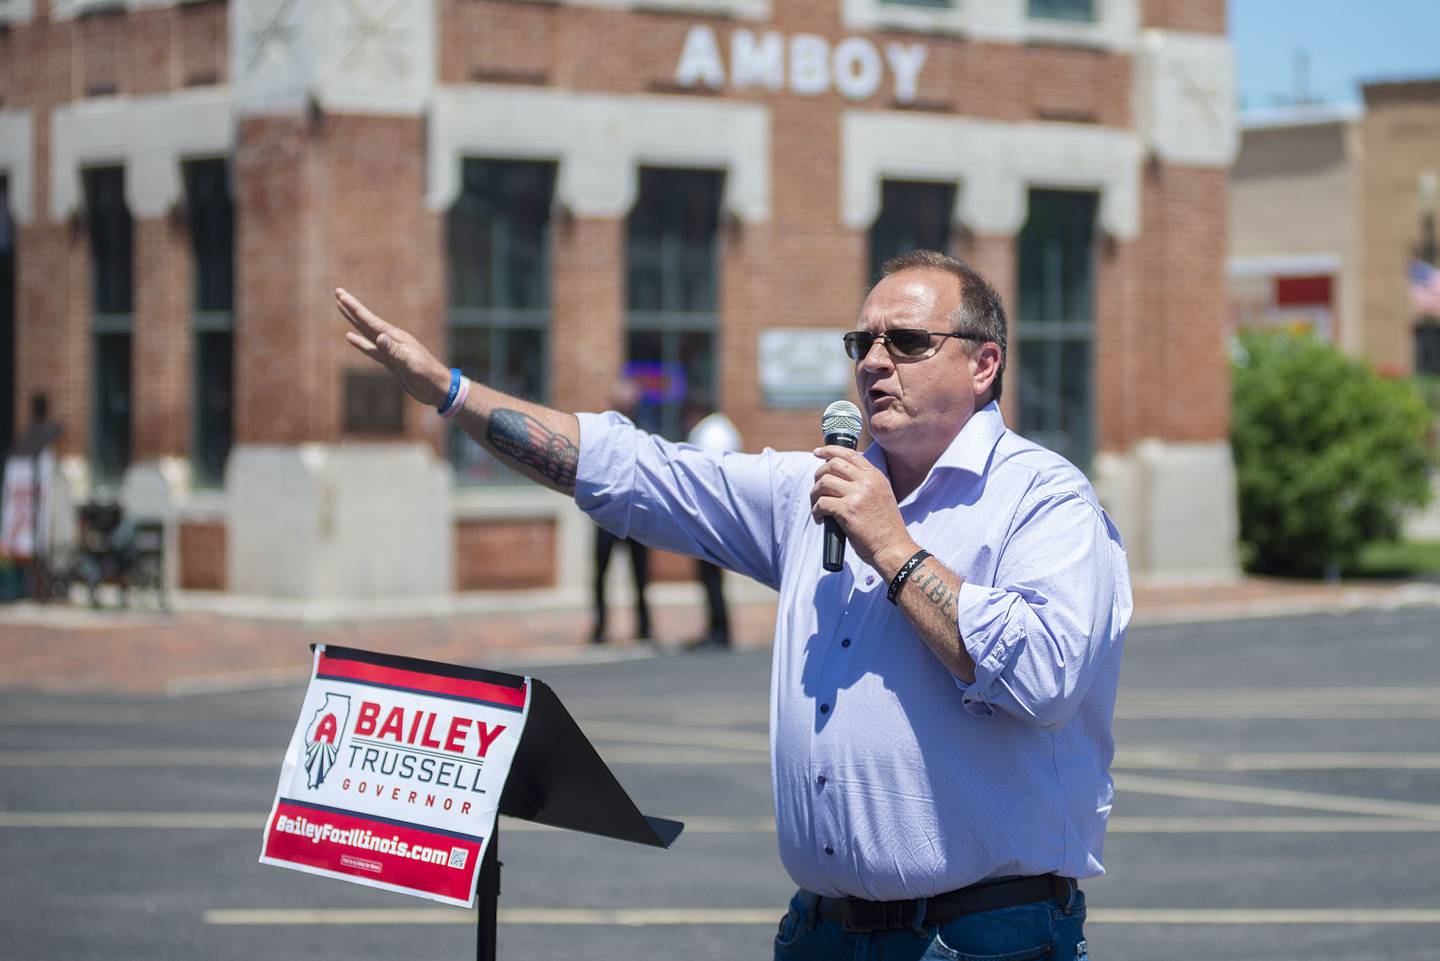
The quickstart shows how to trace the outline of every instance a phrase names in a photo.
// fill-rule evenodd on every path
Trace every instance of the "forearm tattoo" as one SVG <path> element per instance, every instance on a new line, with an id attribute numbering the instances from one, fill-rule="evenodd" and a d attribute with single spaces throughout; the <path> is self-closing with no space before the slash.
<path id="1" fill-rule="evenodd" d="M 551 430 L 534 417 L 511 409 L 497 409 L 491 415 L 487 433 L 488 440 L 497 452 L 535 471 L 561 488 L 570 489 L 574 488 L 578 459 L 578 448 L 569 437 Z"/>
<path id="2" fill-rule="evenodd" d="M 915 586 L 923 595 L 929 599 L 939 612 L 948 620 L 953 620 L 956 616 L 956 594 L 936 574 L 930 573 L 915 582 Z"/>

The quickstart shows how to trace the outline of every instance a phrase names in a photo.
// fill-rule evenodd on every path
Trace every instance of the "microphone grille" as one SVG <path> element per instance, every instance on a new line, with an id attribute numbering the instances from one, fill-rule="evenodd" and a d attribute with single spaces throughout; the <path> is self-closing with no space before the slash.
<path id="1" fill-rule="evenodd" d="M 826 435 L 839 434 L 852 436 L 858 439 L 862 428 L 861 412 L 852 402 L 842 400 L 831 403 L 824 411 L 821 418 L 822 433 Z"/>

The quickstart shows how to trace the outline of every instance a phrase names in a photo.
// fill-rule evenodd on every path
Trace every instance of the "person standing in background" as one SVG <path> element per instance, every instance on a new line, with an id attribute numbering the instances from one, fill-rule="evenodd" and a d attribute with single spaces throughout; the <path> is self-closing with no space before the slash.
<path id="1" fill-rule="evenodd" d="M 698 576 L 705 591 L 708 617 L 706 633 L 687 647 L 691 650 L 727 650 L 732 646 L 728 614 L 723 593 L 722 569 L 700 557 L 697 561 Z M 730 419 L 707 403 L 695 403 L 695 413 L 705 413 L 688 433 L 687 442 L 709 453 L 719 455 L 742 450 L 742 441 L 738 430 Z"/>
<path id="2" fill-rule="evenodd" d="M 612 553 L 617 545 L 624 545 L 628 551 L 634 582 L 636 613 L 635 638 L 649 641 L 653 636 L 649 609 L 646 597 L 648 581 L 648 550 L 643 544 L 632 539 L 619 537 L 597 524 L 594 543 L 593 608 L 594 612 L 590 639 L 593 644 L 605 643 L 607 623 L 606 577 Z M 617 379 L 612 389 L 611 407 L 633 420 L 638 415 L 640 386 L 631 378 L 622 377 Z"/>

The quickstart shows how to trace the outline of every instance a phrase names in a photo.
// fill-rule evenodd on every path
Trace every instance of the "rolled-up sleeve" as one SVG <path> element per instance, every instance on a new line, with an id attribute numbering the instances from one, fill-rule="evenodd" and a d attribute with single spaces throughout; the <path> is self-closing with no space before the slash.
<path id="1" fill-rule="evenodd" d="M 603 527 L 620 536 L 631 537 L 647 545 L 697 557 L 775 587 L 778 583 L 777 511 L 785 510 L 785 494 L 777 494 L 777 476 L 792 473 L 796 467 L 771 449 L 760 454 L 710 453 L 690 445 L 673 443 L 635 428 L 627 419 L 613 412 L 605 414 L 580 414 L 580 450 L 575 495 L 578 506 Z"/>
<path id="2" fill-rule="evenodd" d="M 967 711 L 985 717 L 997 711 L 1050 731 L 1062 727 L 1074 713 L 1111 648 L 1128 624 L 1130 604 L 1123 549 L 1117 531 L 1100 509 L 1076 492 L 1052 493 L 1022 506 L 998 560 L 993 586 L 965 582 L 959 591 L 957 625 L 962 642 L 975 664 L 975 681 L 968 684 L 956 678 Z"/>

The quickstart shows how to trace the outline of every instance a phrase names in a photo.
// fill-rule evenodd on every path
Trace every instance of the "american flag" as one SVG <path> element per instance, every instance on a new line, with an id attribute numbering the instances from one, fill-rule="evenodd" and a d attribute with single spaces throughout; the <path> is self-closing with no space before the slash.
<path id="1" fill-rule="evenodd" d="M 1440 269 L 1427 263 L 1416 260 L 1411 262 L 1409 273 L 1409 291 L 1413 308 L 1422 315 L 1440 317 Z"/>

